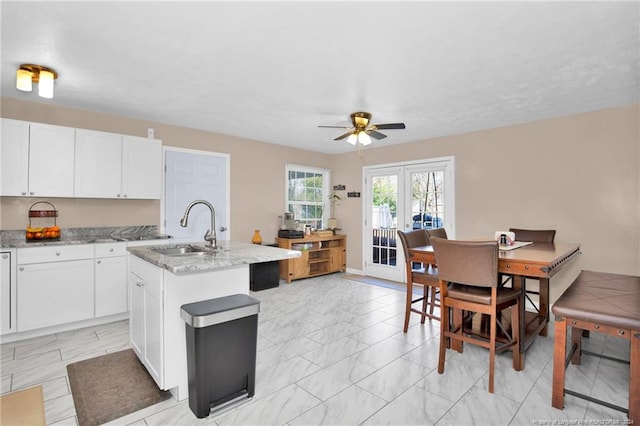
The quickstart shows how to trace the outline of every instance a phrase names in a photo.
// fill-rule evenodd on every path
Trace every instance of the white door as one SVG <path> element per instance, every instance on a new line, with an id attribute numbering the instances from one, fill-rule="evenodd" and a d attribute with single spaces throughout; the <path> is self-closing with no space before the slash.
<path id="1" fill-rule="evenodd" d="M 415 229 L 428 229 L 444 227 L 451 238 L 454 234 L 454 163 L 452 157 L 369 168 L 365 170 L 365 208 L 364 251 L 364 274 L 370 276 L 401 282 L 405 281 L 405 273 L 403 249 L 397 237 L 397 230 L 409 231 Z"/>
<path id="2" fill-rule="evenodd" d="M 195 205 L 189 214 L 188 227 L 182 228 L 179 223 L 188 205 L 194 200 L 203 199 L 212 204 L 215 210 L 216 232 L 218 241 L 229 240 L 229 155 L 200 151 L 172 149 L 168 147 L 165 151 L 165 188 L 163 201 L 164 205 L 164 232 L 174 238 L 176 242 L 204 242 L 204 235 L 211 226 L 211 217 L 209 209 L 204 205 Z"/>

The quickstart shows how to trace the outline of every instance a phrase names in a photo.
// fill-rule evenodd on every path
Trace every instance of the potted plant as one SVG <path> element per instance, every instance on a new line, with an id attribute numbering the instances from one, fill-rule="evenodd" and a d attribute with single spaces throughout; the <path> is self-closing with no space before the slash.
<path id="1" fill-rule="evenodd" d="M 331 206 L 331 216 L 328 220 L 328 229 L 334 230 L 338 227 L 338 223 L 335 217 L 335 209 L 341 199 L 341 197 L 334 191 L 329 194 L 329 199 Z"/>

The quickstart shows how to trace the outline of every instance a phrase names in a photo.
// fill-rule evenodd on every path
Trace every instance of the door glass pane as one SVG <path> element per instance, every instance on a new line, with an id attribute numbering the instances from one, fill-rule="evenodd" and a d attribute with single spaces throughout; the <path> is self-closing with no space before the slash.
<path id="1" fill-rule="evenodd" d="M 397 213 L 398 183 L 398 175 L 389 175 L 387 176 L 376 176 L 372 178 L 372 244 L 372 264 L 396 266 L 396 243 Z"/>
<path id="2" fill-rule="evenodd" d="M 412 224 L 412 229 L 430 229 L 443 227 L 445 214 L 444 205 L 444 194 L 443 189 L 444 171 L 435 171 L 413 172 L 411 180 L 412 192 L 411 214 Z"/>

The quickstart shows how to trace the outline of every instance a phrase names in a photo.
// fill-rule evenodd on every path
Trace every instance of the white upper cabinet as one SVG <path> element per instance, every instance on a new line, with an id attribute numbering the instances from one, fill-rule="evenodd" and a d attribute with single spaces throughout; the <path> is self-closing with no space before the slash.
<path id="1" fill-rule="evenodd" d="M 76 164 L 75 197 L 100 198 L 159 199 L 161 195 L 162 177 L 162 150 L 161 141 L 152 139 L 81 129 L 77 129 L 76 138 Z"/>
<path id="2" fill-rule="evenodd" d="M 117 198 L 122 196 L 121 178 L 122 174 L 122 135 L 118 134 L 81 129 L 76 129 L 76 155 L 75 196 L 91 198 Z"/>
<path id="3" fill-rule="evenodd" d="M 1 123 L 0 154 L 0 195 L 7 196 L 28 196 L 28 182 L 29 156 L 29 122 L 2 118 Z"/>
<path id="4" fill-rule="evenodd" d="M 110 133 L 1 118 L 0 156 L 0 196 L 101 198 L 160 199 L 162 187 L 162 144 L 161 140 Z"/>
<path id="5" fill-rule="evenodd" d="M 1 195 L 11 196 L 54 197 L 72 197 L 74 182 L 75 128 L 35 123 L 30 123 L 14 120 L 2 119 L 2 182 Z"/>
<path id="6" fill-rule="evenodd" d="M 124 135 L 123 138 L 123 177 L 122 184 L 124 196 L 128 198 L 145 199 L 161 199 L 162 181 L 163 176 L 162 169 L 162 144 L 160 140 Z"/>

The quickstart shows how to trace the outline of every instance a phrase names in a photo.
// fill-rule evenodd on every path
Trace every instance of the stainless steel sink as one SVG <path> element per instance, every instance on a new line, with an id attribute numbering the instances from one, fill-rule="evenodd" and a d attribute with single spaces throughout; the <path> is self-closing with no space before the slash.
<path id="1" fill-rule="evenodd" d="M 186 246 L 181 246 L 162 248 L 150 249 L 153 251 L 162 255 L 169 256 L 183 256 L 202 255 L 208 253 L 212 253 L 213 251 L 204 247 L 191 245 L 184 245 Z"/>

